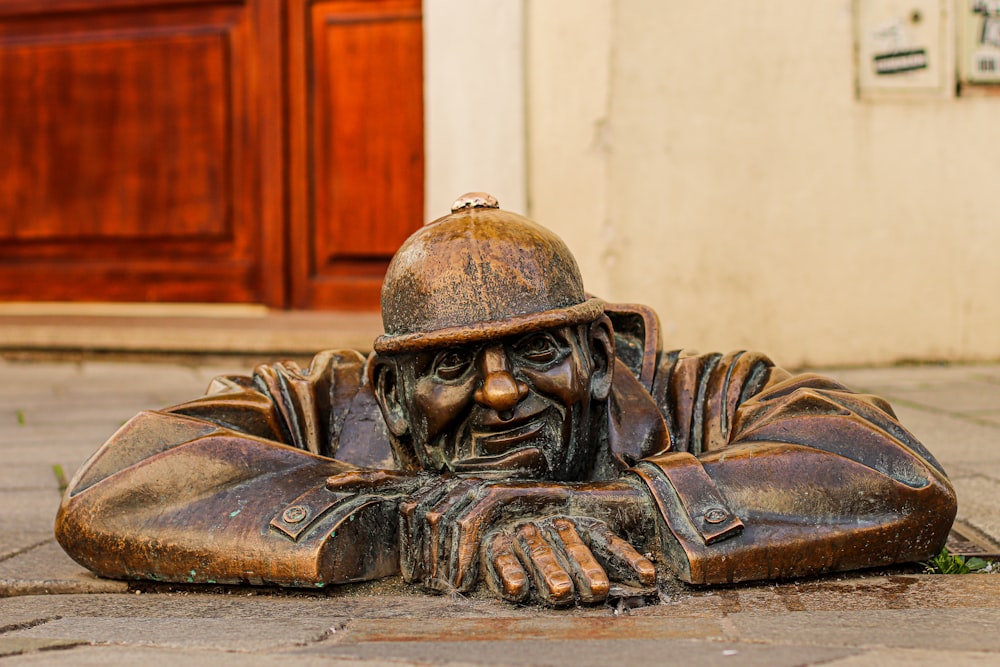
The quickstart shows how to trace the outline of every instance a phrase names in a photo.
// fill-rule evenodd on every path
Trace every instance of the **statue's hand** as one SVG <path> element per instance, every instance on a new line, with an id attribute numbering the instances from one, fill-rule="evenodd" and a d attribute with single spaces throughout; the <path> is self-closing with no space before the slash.
<path id="1" fill-rule="evenodd" d="M 483 543 L 482 558 L 488 584 L 503 598 L 513 602 L 522 602 L 531 597 L 545 604 L 556 606 L 570 604 L 576 599 L 585 604 L 602 602 L 607 598 L 613 581 L 643 588 L 655 587 L 656 571 L 652 563 L 628 543 L 613 533 L 604 522 L 589 518 L 551 517 L 522 522 L 495 532 Z"/>
<path id="2" fill-rule="evenodd" d="M 405 579 L 439 591 L 469 591 L 478 583 L 481 537 L 496 527 L 527 516 L 543 516 L 561 513 L 572 494 L 565 484 L 506 482 L 483 480 L 478 478 L 441 476 L 433 479 L 406 498 L 400 505 L 400 570 Z"/>
<path id="3" fill-rule="evenodd" d="M 564 604 L 579 596 L 583 602 L 597 602 L 608 596 L 609 580 L 646 586 L 656 583 L 653 565 L 612 531 L 646 534 L 643 528 L 647 499 L 640 491 L 621 481 L 585 484 L 542 482 L 511 482 L 440 476 L 408 496 L 400 505 L 400 564 L 403 577 L 438 591 L 469 591 L 479 580 L 481 563 L 495 589 L 508 600 L 524 600 L 529 594 L 549 604 Z M 571 584 L 567 592 L 555 583 L 558 569 Z M 619 523 L 612 527 L 592 517 L 615 517 Z"/>

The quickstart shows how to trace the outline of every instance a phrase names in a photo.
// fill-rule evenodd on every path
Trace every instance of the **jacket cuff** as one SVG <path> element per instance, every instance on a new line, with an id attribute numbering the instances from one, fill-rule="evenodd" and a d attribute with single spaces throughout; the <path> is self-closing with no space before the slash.
<path id="1" fill-rule="evenodd" d="M 396 498 L 369 493 L 348 493 L 329 491 L 325 482 L 305 492 L 278 511 L 269 521 L 274 552 L 289 551 L 298 560 L 283 579 L 273 579 L 272 584 L 317 587 L 356 581 L 365 581 L 398 573 L 398 502 Z"/>
<path id="2" fill-rule="evenodd" d="M 685 581 L 697 582 L 708 554 L 707 546 L 738 536 L 743 532 L 744 524 L 730 509 L 721 492 L 695 456 L 682 452 L 673 452 L 645 459 L 629 470 L 641 479 L 650 492 L 669 534 L 660 533 L 664 549 L 669 553 L 677 574 Z"/>

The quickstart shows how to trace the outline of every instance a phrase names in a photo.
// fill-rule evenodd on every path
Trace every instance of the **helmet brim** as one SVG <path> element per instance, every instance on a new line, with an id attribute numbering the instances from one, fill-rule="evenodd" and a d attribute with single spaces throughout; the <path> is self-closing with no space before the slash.
<path id="1" fill-rule="evenodd" d="M 469 344 L 547 329 L 575 325 L 595 321 L 603 314 L 605 304 L 601 299 L 591 298 L 583 302 L 567 307 L 520 315 L 496 321 L 490 321 L 423 332 L 395 335 L 382 335 L 376 338 L 373 345 L 375 351 L 380 354 L 395 354 L 448 346 Z"/>

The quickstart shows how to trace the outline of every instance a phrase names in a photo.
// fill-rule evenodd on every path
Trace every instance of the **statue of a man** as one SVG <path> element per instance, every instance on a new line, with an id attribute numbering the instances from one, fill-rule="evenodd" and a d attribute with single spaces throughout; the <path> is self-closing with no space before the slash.
<path id="1" fill-rule="evenodd" d="M 304 370 L 291 363 L 259 366 L 253 375 L 218 378 L 203 398 L 165 410 L 142 413 L 121 428 L 73 478 L 57 518 L 56 535 L 70 556 L 102 576 L 177 582 L 240 583 L 314 587 L 400 574 L 433 590 L 468 590 L 483 580 L 504 599 L 561 605 L 605 600 L 613 582 L 647 592 L 656 585 L 657 565 L 690 583 L 705 584 L 817 574 L 928 558 L 942 547 L 956 511 L 955 494 L 938 462 L 898 423 L 888 403 L 815 375 L 792 376 L 758 353 L 700 354 L 661 350 L 656 315 L 646 307 L 606 304 L 585 294 L 577 265 L 560 238 L 521 216 L 502 211 L 489 195 L 471 194 L 457 201 L 452 214 L 428 224 L 404 243 L 389 268 L 382 292 L 383 334 L 369 358 L 352 351 L 324 351 Z"/>

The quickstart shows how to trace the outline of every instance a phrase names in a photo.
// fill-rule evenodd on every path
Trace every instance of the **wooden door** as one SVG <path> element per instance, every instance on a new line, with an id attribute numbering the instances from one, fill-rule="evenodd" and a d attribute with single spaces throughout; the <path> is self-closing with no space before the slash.
<path id="1" fill-rule="evenodd" d="M 285 295 L 280 272 L 277 280 L 264 268 L 282 260 L 280 183 L 265 178 L 260 167 L 268 160 L 280 160 L 280 132 L 269 138 L 267 124 L 280 120 L 280 89 L 273 80 L 280 72 L 279 26 L 259 19 L 279 6 L 272 0 L 194 3 L 177 0 L 0 0 L 0 298 L 22 300 L 224 301 L 284 305 Z"/>
<path id="2" fill-rule="evenodd" d="M 0 300 L 256 302 L 275 307 L 376 309 L 381 278 L 392 252 L 422 222 L 423 200 L 422 30 L 419 0 L 0 0 Z"/>
<path id="3" fill-rule="evenodd" d="M 367 309 L 377 307 L 381 281 L 390 258 L 406 237 L 423 223 L 423 166 L 422 49 L 421 4 L 419 0 L 319 0 L 294 5 L 290 17 L 291 88 L 290 239 L 291 305 L 297 308 Z"/>

